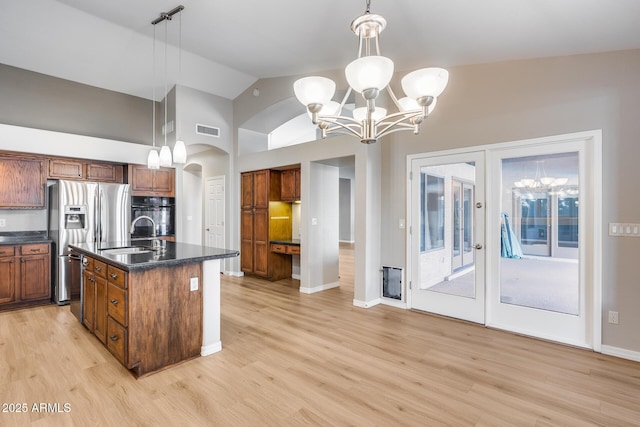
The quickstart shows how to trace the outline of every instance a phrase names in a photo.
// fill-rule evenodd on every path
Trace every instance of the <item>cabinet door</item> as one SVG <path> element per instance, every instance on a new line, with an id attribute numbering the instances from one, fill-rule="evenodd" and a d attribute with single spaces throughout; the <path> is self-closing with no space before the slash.
<path id="1" fill-rule="evenodd" d="M 40 160 L 24 158 L 2 157 L 0 160 L 0 184 L 0 208 L 45 208 L 45 187 L 46 179 L 44 167 L 44 160 Z"/>
<path id="2" fill-rule="evenodd" d="M 160 195 L 167 197 L 174 197 L 174 187 L 175 173 L 173 169 L 167 168 L 166 169 L 162 168 L 154 171 L 154 192 L 159 193 L 163 193 Z"/>
<path id="3" fill-rule="evenodd" d="M 144 192 L 148 193 L 153 191 L 154 187 L 153 180 L 154 182 L 154 177 L 153 170 L 149 169 L 145 166 L 135 165 L 130 165 L 130 183 L 132 192 Z"/>
<path id="4" fill-rule="evenodd" d="M 87 163 L 86 166 L 86 176 L 87 180 L 106 182 L 113 182 L 117 183 L 122 181 L 122 166 L 118 165 L 103 163 Z"/>
<path id="5" fill-rule="evenodd" d="M 295 170 L 286 170 L 281 172 L 281 201 L 295 201 Z"/>
<path id="6" fill-rule="evenodd" d="M 95 306 L 94 333 L 102 343 L 106 343 L 107 325 L 107 281 L 103 278 L 94 275 L 95 281 Z"/>
<path id="7" fill-rule="evenodd" d="M 50 298 L 51 294 L 50 273 L 50 258 L 47 254 L 40 256 L 21 257 L 21 272 L 20 276 L 21 290 L 21 300 L 26 301 Z"/>
<path id="8" fill-rule="evenodd" d="M 294 172 L 294 182 L 295 180 L 294 189 L 294 200 L 300 200 L 301 196 L 301 190 L 300 192 L 301 184 L 301 170 L 299 169 L 295 169 Z"/>
<path id="9" fill-rule="evenodd" d="M 262 276 L 268 276 L 269 274 L 268 266 L 269 252 L 269 216 L 268 209 L 256 209 L 254 215 L 254 274 Z"/>
<path id="10" fill-rule="evenodd" d="M 254 268 L 253 239 L 253 211 L 243 209 L 241 212 L 241 270 L 246 273 L 253 273 Z"/>
<path id="11" fill-rule="evenodd" d="M 48 177 L 54 179 L 84 179 L 84 162 L 65 159 L 53 159 L 49 161 Z"/>
<path id="12" fill-rule="evenodd" d="M 83 305 L 83 323 L 90 331 L 94 332 L 95 306 L 95 279 L 93 274 L 86 271 L 84 273 L 83 288 L 84 286 L 83 293 L 84 302 Z"/>
<path id="13" fill-rule="evenodd" d="M 249 209 L 253 207 L 253 195 L 254 191 L 253 186 L 253 172 L 249 172 L 241 174 L 241 209 Z"/>
<path id="14" fill-rule="evenodd" d="M 270 179 L 268 170 L 262 170 L 253 172 L 253 207 L 261 209 L 266 209 L 269 207 L 270 187 Z"/>
<path id="15" fill-rule="evenodd" d="M 16 297 L 15 293 L 16 289 L 15 283 L 16 281 L 16 265 L 15 258 L 11 257 L 7 257 L 5 258 L 0 258 L 0 304 L 7 303 L 15 301 Z"/>

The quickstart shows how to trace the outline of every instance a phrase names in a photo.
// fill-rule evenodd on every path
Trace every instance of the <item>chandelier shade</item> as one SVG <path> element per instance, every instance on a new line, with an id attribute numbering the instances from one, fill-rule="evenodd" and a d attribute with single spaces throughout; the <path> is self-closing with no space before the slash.
<path id="1" fill-rule="evenodd" d="M 447 70 L 440 68 L 426 68 L 409 73 L 401 81 L 406 96 L 398 99 L 389 85 L 394 73 L 394 64 L 392 60 L 380 54 L 379 35 L 386 28 L 387 22 L 382 16 L 370 13 L 370 0 L 367 0 L 366 12 L 351 22 L 351 30 L 359 39 L 358 57 L 345 67 L 345 76 L 349 87 L 340 104 L 332 100 L 336 89 L 335 83 L 328 78 L 316 76 L 304 77 L 296 81 L 293 86 L 296 98 L 305 106 L 312 121 L 320 129 L 323 138 L 330 134 L 345 134 L 357 137 L 364 144 L 374 143 L 380 138 L 393 132 L 406 130 L 417 134 L 422 123 L 435 108 L 437 98 L 447 86 L 449 77 Z M 353 90 L 362 95 L 365 106 L 353 109 L 353 117 L 340 115 Z M 375 106 L 381 91 L 386 90 L 397 111 L 388 113 L 387 109 Z"/>
<path id="2" fill-rule="evenodd" d="M 443 92 L 447 85 L 449 77 L 448 71 L 441 68 L 426 68 L 411 72 L 401 79 L 402 88 L 409 98 L 418 99 L 422 97 L 437 97 Z"/>
<path id="3" fill-rule="evenodd" d="M 297 80 L 294 84 L 294 92 L 297 98 L 303 105 L 308 106 L 314 104 L 327 104 L 334 95 L 336 87 L 335 83 L 330 79 L 323 77 L 311 76 L 313 77 L 307 77 Z"/>
<path id="4" fill-rule="evenodd" d="M 361 93 L 368 89 L 372 89 L 383 90 L 389 83 L 393 75 L 394 67 L 393 61 L 388 58 L 381 56 L 367 56 L 356 59 L 346 66 L 345 71 L 345 75 L 348 83 L 356 92 Z"/>
<path id="5" fill-rule="evenodd" d="M 354 119 L 358 121 L 364 121 L 367 117 L 368 107 L 360 107 L 353 110 L 353 115 Z M 381 120 L 383 118 L 387 115 L 387 109 L 380 107 L 376 107 L 374 111 L 371 114 L 371 119 L 377 121 Z"/>

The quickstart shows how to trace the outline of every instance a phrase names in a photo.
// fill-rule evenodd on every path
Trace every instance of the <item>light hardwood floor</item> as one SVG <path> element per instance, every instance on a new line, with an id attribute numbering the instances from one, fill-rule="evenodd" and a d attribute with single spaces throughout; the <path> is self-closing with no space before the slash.
<path id="1" fill-rule="evenodd" d="M 383 306 L 364 309 L 353 307 L 353 287 L 349 284 L 313 295 L 300 294 L 294 279 L 274 283 L 248 278 L 222 277 L 222 350 L 136 381 L 76 320 L 65 307 L 52 306 L 0 313 L 0 403 L 28 403 L 28 413 L 0 413 L 0 426 L 243 426 L 336 425 L 375 426 L 490 425 L 515 426 L 607 426 L 640 425 L 640 364 L 515 335 L 449 319 Z M 70 413 L 30 412 L 34 403 L 69 403 Z M 348 281 L 348 272 L 341 271 L 341 281 Z"/>

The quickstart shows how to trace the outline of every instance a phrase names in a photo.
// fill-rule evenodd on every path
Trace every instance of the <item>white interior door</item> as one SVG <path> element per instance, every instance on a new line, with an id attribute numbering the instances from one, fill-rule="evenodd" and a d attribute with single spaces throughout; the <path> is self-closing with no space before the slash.
<path id="1" fill-rule="evenodd" d="M 421 310 L 484 324 L 485 296 L 484 275 L 484 152 L 472 152 L 463 154 L 415 158 L 411 160 L 410 235 L 411 285 L 408 301 L 409 308 Z"/>
<path id="2" fill-rule="evenodd" d="M 205 241 L 207 246 L 221 248 L 225 248 L 225 176 L 206 178 L 206 195 L 205 216 L 206 220 L 205 229 Z"/>

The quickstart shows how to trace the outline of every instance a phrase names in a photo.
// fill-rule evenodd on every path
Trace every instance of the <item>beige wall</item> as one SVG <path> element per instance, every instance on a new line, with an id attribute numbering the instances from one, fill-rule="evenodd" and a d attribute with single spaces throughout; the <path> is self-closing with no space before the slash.
<path id="1" fill-rule="evenodd" d="M 479 65 L 450 68 L 450 84 L 440 98 L 435 113 L 425 122 L 419 135 L 397 133 L 381 142 L 382 194 L 380 205 L 382 241 L 380 259 L 383 265 L 405 266 L 405 230 L 398 228 L 398 219 L 406 219 L 406 156 L 412 154 L 466 147 L 599 129 L 603 130 L 603 230 L 608 230 L 608 222 L 640 222 L 640 200 L 633 195 L 640 178 L 640 168 L 636 164 L 640 158 L 640 50 L 627 51 Z M 640 311 L 636 307 L 640 300 L 640 282 L 633 268 L 635 254 L 640 253 L 640 239 L 609 237 L 605 232 L 603 239 L 603 344 L 638 352 L 640 348 L 636 327 L 640 324 Z M 293 95 L 294 76 L 259 81 L 234 101 L 234 122 L 241 125 L 260 110 Z M 316 159 L 336 157 L 337 142 L 326 141 L 320 146 L 316 143 L 277 150 L 277 154 L 267 153 L 239 158 L 239 170 L 279 165 L 278 158 L 284 163 L 298 163 L 299 156 Z M 620 312 L 620 325 L 608 325 L 605 315 L 609 309 Z M 254 87 L 260 88 L 260 96 L 256 98 L 250 94 Z M 368 191 L 361 182 L 356 188 L 356 192 Z M 331 77 L 339 76 L 340 72 L 322 73 Z M 340 144 L 360 144 L 355 140 L 343 143 L 341 137 Z M 344 82 L 338 81 L 338 89 L 344 88 Z M 367 252 L 376 250 L 367 245 Z M 361 165 L 364 158 L 357 156 Z"/>

